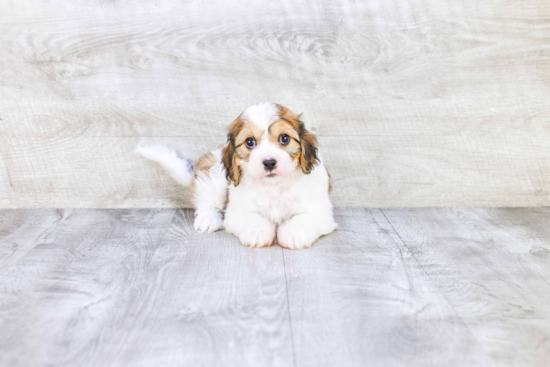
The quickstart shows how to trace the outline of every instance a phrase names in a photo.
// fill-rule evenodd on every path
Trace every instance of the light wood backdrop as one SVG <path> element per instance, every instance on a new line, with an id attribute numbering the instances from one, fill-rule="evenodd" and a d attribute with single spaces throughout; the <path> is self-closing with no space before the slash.
<path id="1" fill-rule="evenodd" d="M 224 127 L 248 105 L 270 99 L 303 114 L 305 123 L 316 133 L 334 179 L 333 199 L 336 206 L 523 206 L 550 205 L 550 2 L 543 0 L 440 1 L 436 0 L 307 1 L 299 0 L 267 1 L 238 0 L 182 1 L 0 0 L 0 207 L 189 207 L 189 195 L 158 168 L 130 154 L 136 143 L 169 143 L 191 159 L 224 141 Z"/>

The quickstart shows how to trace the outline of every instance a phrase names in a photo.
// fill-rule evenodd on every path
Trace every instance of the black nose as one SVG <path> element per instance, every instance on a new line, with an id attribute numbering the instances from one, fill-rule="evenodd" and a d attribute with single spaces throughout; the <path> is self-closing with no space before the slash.
<path id="1" fill-rule="evenodd" d="M 275 168 L 276 164 L 277 163 L 275 159 L 267 159 L 263 161 L 263 164 L 266 170 L 271 171 Z"/>

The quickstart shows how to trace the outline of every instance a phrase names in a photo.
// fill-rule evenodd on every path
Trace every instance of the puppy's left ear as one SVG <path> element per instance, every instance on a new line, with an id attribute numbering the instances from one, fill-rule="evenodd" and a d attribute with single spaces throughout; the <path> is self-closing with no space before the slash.
<path id="1" fill-rule="evenodd" d="M 298 124 L 299 128 L 298 130 L 301 147 L 300 161 L 300 165 L 304 174 L 309 174 L 314 168 L 318 163 L 319 161 L 317 154 L 317 140 L 314 134 L 306 130 L 304 123 L 300 120 L 298 120 Z M 301 116 L 299 114 L 298 118 Z"/>

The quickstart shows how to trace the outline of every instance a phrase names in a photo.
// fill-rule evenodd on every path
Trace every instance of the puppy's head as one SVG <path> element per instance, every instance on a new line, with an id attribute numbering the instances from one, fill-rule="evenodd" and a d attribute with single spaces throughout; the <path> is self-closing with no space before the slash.
<path id="1" fill-rule="evenodd" d="M 296 115 L 286 107 L 269 102 L 263 102 L 249 107 L 236 119 L 229 126 L 227 145 L 224 147 L 222 160 L 226 170 L 226 177 L 237 187 L 244 175 L 269 183 L 288 176 L 299 168 L 304 174 L 309 174 L 313 169 L 318 161 L 317 154 L 317 141 L 314 135 L 305 129 L 304 123 L 300 119 L 300 115 Z"/>

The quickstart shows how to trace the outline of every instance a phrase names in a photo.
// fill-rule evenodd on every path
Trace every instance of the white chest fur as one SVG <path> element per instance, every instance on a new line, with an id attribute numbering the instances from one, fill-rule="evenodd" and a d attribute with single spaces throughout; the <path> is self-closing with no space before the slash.
<path id="1" fill-rule="evenodd" d="M 229 202 L 226 209 L 226 215 L 238 215 L 238 213 L 254 212 L 266 218 L 276 225 L 280 224 L 293 216 L 309 210 L 314 206 L 322 204 L 326 206 L 325 201 L 328 201 L 328 178 L 324 165 L 319 165 L 310 175 L 305 175 L 299 170 L 289 177 L 283 178 L 277 177 L 266 180 L 255 180 L 244 177 L 238 187 L 231 185 L 229 189 Z"/>
<path id="2" fill-rule="evenodd" d="M 295 187 L 288 185 L 271 185 L 267 186 L 263 185 L 256 188 L 253 192 L 251 199 L 255 205 L 258 213 L 267 218 L 272 222 L 276 224 L 280 224 L 285 220 L 300 212 L 301 204 L 301 199 Z"/>

